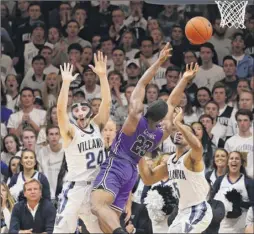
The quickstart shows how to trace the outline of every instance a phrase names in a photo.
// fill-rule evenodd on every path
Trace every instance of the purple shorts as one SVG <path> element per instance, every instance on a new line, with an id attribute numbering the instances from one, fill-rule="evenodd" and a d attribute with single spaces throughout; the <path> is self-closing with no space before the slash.
<path id="1" fill-rule="evenodd" d="M 106 161 L 102 165 L 99 173 L 94 183 L 94 190 L 99 189 L 103 189 L 111 193 L 115 197 L 113 204 L 110 206 L 114 209 L 118 211 L 123 212 L 125 206 L 129 196 L 130 191 L 132 190 L 137 180 L 138 173 L 137 170 L 137 166 L 132 164 L 126 160 L 118 158 L 112 157 L 108 157 Z"/>

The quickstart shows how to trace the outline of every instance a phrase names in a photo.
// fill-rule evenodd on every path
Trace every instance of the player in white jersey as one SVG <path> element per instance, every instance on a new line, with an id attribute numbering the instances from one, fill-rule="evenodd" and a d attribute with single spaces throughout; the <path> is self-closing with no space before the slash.
<path id="1" fill-rule="evenodd" d="M 90 202 L 90 196 L 93 186 L 93 182 L 99 172 L 100 166 L 106 159 L 106 155 L 104 151 L 104 145 L 101 133 L 102 129 L 109 119 L 111 98 L 106 69 L 107 59 L 100 51 L 97 55 L 94 55 L 95 67 L 90 65 L 91 69 L 98 75 L 100 80 L 102 101 L 98 114 L 91 120 L 92 110 L 90 104 L 85 102 L 81 103 L 74 103 L 72 106 L 72 116 L 75 121 L 71 124 L 69 118 L 67 111 L 68 93 L 70 84 L 78 75 L 72 76 L 73 66 L 69 64 L 64 64 L 64 68 L 61 67 L 61 71 L 63 82 L 57 105 L 58 121 L 61 135 L 63 139 L 63 148 L 65 153 L 68 171 L 64 185 L 60 197 L 54 229 L 54 233 L 74 233 L 76 229 L 78 218 L 82 219 L 87 229 L 91 233 L 102 233 L 98 223 L 97 217 L 91 213 Z"/>
<path id="2" fill-rule="evenodd" d="M 147 165 L 145 161 L 141 160 L 139 167 L 141 177 L 146 185 L 151 185 L 168 175 L 170 180 L 172 180 L 174 189 L 175 189 L 179 199 L 179 210 L 175 219 L 169 228 L 169 233 L 202 233 L 209 225 L 212 219 L 212 210 L 210 206 L 206 201 L 209 191 L 209 185 L 205 177 L 205 166 L 203 160 L 203 148 L 201 143 L 195 135 L 192 128 L 182 123 L 183 119 L 183 112 L 181 108 L 175 108 L 176 116 L 173 122 L 178 131 L 175 136 L 174 142 L 176 145 L 176 153 L 169 158 L 167 164 L 161 165 L 152 170 Z"/>

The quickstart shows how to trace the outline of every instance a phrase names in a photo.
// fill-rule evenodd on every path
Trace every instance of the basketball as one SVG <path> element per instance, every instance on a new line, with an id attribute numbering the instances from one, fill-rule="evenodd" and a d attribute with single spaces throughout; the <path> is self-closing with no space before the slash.
<path id="1" fill-rule="evenodd" d="M 191 43 L 194 44 L 202 44 L 209 40 L 211 38 L 213 31 L 211 23 L 206 18 L 202 17 L 194 17 L 188 21 L 185 28 L 185 32 L 186 36 Z"/>

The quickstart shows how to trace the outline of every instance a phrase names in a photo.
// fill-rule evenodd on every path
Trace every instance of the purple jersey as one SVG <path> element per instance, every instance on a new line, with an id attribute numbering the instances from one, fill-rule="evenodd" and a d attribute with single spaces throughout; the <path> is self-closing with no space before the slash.
<path id="1" fill-rule="evenodd" d="M 121 130 L 117 135 L 112 144 L 110 154 L 112 154 L 116 157 L 125 159 L 129 161 L 133 164 L 137 164 L 141 158 L 145 155 L 146 152 L 151 152 L 156 149 L 161 140 L 163 135 L 163 131 L 160 125 L 157 126 L 155 130 L 149 129 L 148 122 L 146 118 L 142 116 L 138 124 L 135 132 L 130 136 L 125 135 Z"/>

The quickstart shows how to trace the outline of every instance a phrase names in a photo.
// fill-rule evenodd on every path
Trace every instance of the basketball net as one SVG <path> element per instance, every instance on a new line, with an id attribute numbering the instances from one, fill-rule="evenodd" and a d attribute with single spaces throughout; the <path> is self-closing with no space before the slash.
<path id="1" fill-rule="evenodd" d="M 244 23 L 245 21 L 245 15 L 246 7 L 248 3 L 248 1 L 234 1 L 226 0 L 224 1 L 215 1 L 218 6 L 221 16 L 221 22 L 220 26 L 223 27 L 227 26 L 230 28 L 234 26 L 235 28 L 239 28 L 244 29 L 245 27 Z"/>

